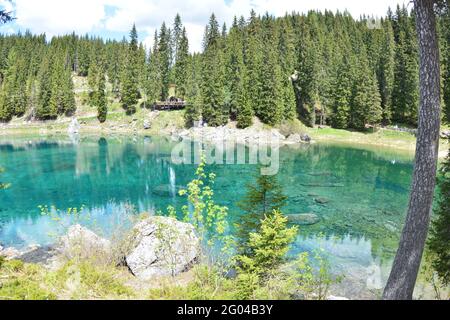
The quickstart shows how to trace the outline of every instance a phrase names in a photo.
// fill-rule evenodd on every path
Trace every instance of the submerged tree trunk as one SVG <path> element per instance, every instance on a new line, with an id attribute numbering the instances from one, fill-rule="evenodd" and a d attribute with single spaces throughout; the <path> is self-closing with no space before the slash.
<path id="1" fill-rule="evenodd" d="M 429 226 L 436 180 L 440 126 L 440 75 L 439 52 L 436 28 L 436 19 L 434 11 L 434 0 L 414 0 L 415 8 L 420 57 L 420 98 L 419 125 L 414 172 L 408 212 L 404 229 L 400 241 L 399 247 L 387 285 L 384 292 L 383 299 L 390 300 L 407 300 L 412 298 L 419 270 Z"/>

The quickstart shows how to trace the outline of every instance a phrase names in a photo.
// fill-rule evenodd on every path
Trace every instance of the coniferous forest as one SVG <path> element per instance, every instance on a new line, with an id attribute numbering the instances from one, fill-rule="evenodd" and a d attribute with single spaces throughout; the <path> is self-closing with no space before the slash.
<path id="1" fill-rule="evenodd" d="M 72 34 L 47 39 L 45 35 L 34 35 L 30 33 L 0 36 L 0 121 L 7 122 L 14 117 L 24 117 L 28 120 L 48 120 L 73 114 L 77 107 L 74 91 L 73 75 L 87 77 L 90 89 L 89 105 L 97 108 L 99 122 L 105 122 L 108 109 L 108 95 L 116 97 L 128 114 L 133 114 L 138 107 L 151 105 L 154 101 L 164 101 L 169 98 L 169 84 L 176 84 L 176 96 L 187 100 L 186 123 L 202 119 L 211 126 L 219 126 L 235 119 L 239 128 L 251 126 L 254 115 L 267 125 L 276 125 L 287 119 L 299 118 L 306 126 L 329 125 L 335 128 L 363 130 L 368 127 L 395 124 L 413 127 L 417 125 L 419 64 L 414 14 L 405 7 L 398 7 L 393 11 L 389 10 L 383 19 L 375 21 L 368 17 L 354 18 L 347 13 L 320 12 L 312 11 L 307 14 L 292 13 L 278 19 L 268 15 L 258 16 L 252 11 L 249 17 L 235 17 L 231 26 L 223 25 L 212 15 L 205 29 L 202 52 L 191 54 L 186 31 L 178 14 L 172 26 L 163 23 L 159 31 L 155 32 L 153 48 L 147 48 L 139 42 L 137 29 L 133 26 L 129 37 L 119 41 Z M 445 67 L 450 59 L 450 20 L 448 14 L 439 18 L 439 36 L 441 40 L 443 105 L 450 106 L 450 68 Z"/>

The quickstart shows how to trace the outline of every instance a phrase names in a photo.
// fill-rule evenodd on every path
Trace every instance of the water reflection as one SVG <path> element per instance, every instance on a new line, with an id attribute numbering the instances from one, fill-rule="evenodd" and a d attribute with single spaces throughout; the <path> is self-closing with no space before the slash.
<path id="1" fill-rule="evenodd" d="M 9 245 L 45 244 L 54 240 L 48 235 L 54 231 L 54 224 L 48 218 L 40 216 L 39 205 L 53 205 L 61 209 L 85 206 L 92 216 L 93 226 L 106 235 L 115 223 L 123 218 L 127 202 L 132 204 L 138 212 L 154 212 L 165 209 L 170 205 L 180 209 L 187 201 L 177 195 L 177 191 L 191 180 L 196 169 L 195 165 L 171 163 L 171 153 L 176 141 L 159 137 L 131 138 L 117 137 L 79 137 L 74 141 L 68 138 L 0 138 L 0 164 L 7 170 L 1 179 L 12 183 L 11 189 L 0 192 L 0 244 Z M 412 168 L 412 156 L 381 149 L 372 150 L 322 144 L 289 146 L 280 148 L 280 169 L 279 178 L 289 199 L 284 213 L 315 213 L 322 221 L 315 225 L 301 228 L 293 252 L 308 251 L 323 248 L 332 261 L 334 270 L 351 275 L 361 288 L 377 289 L 385 282 L 397 244 L 407 204 Z M 245 186 L 253 180 L 257 165 L 216 165 L 207 168 L 217 174 L 215 189 L 218 203 L 230 207 L 230 222 L 234 222 L 240 213 L 235 203 L 242 198 L 246 191 Z"/>

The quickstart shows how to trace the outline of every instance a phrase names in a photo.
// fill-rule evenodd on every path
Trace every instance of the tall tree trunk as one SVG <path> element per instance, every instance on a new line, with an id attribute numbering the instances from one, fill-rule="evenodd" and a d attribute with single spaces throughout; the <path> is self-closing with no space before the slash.
<path id="1" fill-rule="evenodd" d="M 414 0 L 415 8 L 420 57 L 420 97 L 419 126 L 412 186 L 408 212 L 404 229 L 400 241 L 399 247 L 387 285 L 384 292 L 383 299 L 390 300 L 412 300 L 413 293 L 419 270 L 429 226 L 435 187 L 439 144 L 440 122 L 440 75 L 439 52 L 436 28 L 436 19 L 434 11 L 434 0 Z"/>

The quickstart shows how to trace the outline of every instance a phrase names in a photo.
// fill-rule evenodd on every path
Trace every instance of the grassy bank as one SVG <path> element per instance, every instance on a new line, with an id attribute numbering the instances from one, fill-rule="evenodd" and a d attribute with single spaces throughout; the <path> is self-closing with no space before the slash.
<path id="1" fill-rule="evenodd" d="M 75 116 L 81 125 L 80 132 L 86 134 L 110 135 L 114 134 L 137 135 L 168 135 L 184 128 L 184 111 L 171 111 L 153 112 L 145 108 L 139 108 L 134 115 L 128 115 L 124 112 L 119 103 L 115 102 L 110 105 L 107 121 L 101 125 L 97 119 L 95 109 L 88 106 L 79 107 Z M 307 128 L 297 122 L 292 127 L 286 131 L 284 126 L 280 126 L 280 130 L 283 134 L 298 132 L 307 133 L 314 141 L 336 143 L 355 146 L 368 147 L 384 147 L 411 153 L 415 152 L 416 137 L 409 133 L 385 129 L 381 129 L 375 132 L 360 132 L 328 128 Z M 0 135 L 6 136 L 15 135 L 28 136 L 59 134 L 66 134 L 72 118 L 63 117 L 57 120 L 45 122 L 26 122 L 22 119 L 15 119 L 10 123 L 0 127 Z M 440 157 L 445 157 L 449 146 L 447 141 L 441 140 Z M 150 129 L 144 129 L 144 123 L 150 124 Z M 442 130 L 449 130 L 448 125 Z M 263 127 L 269 129 L 268 125 Z"/>

